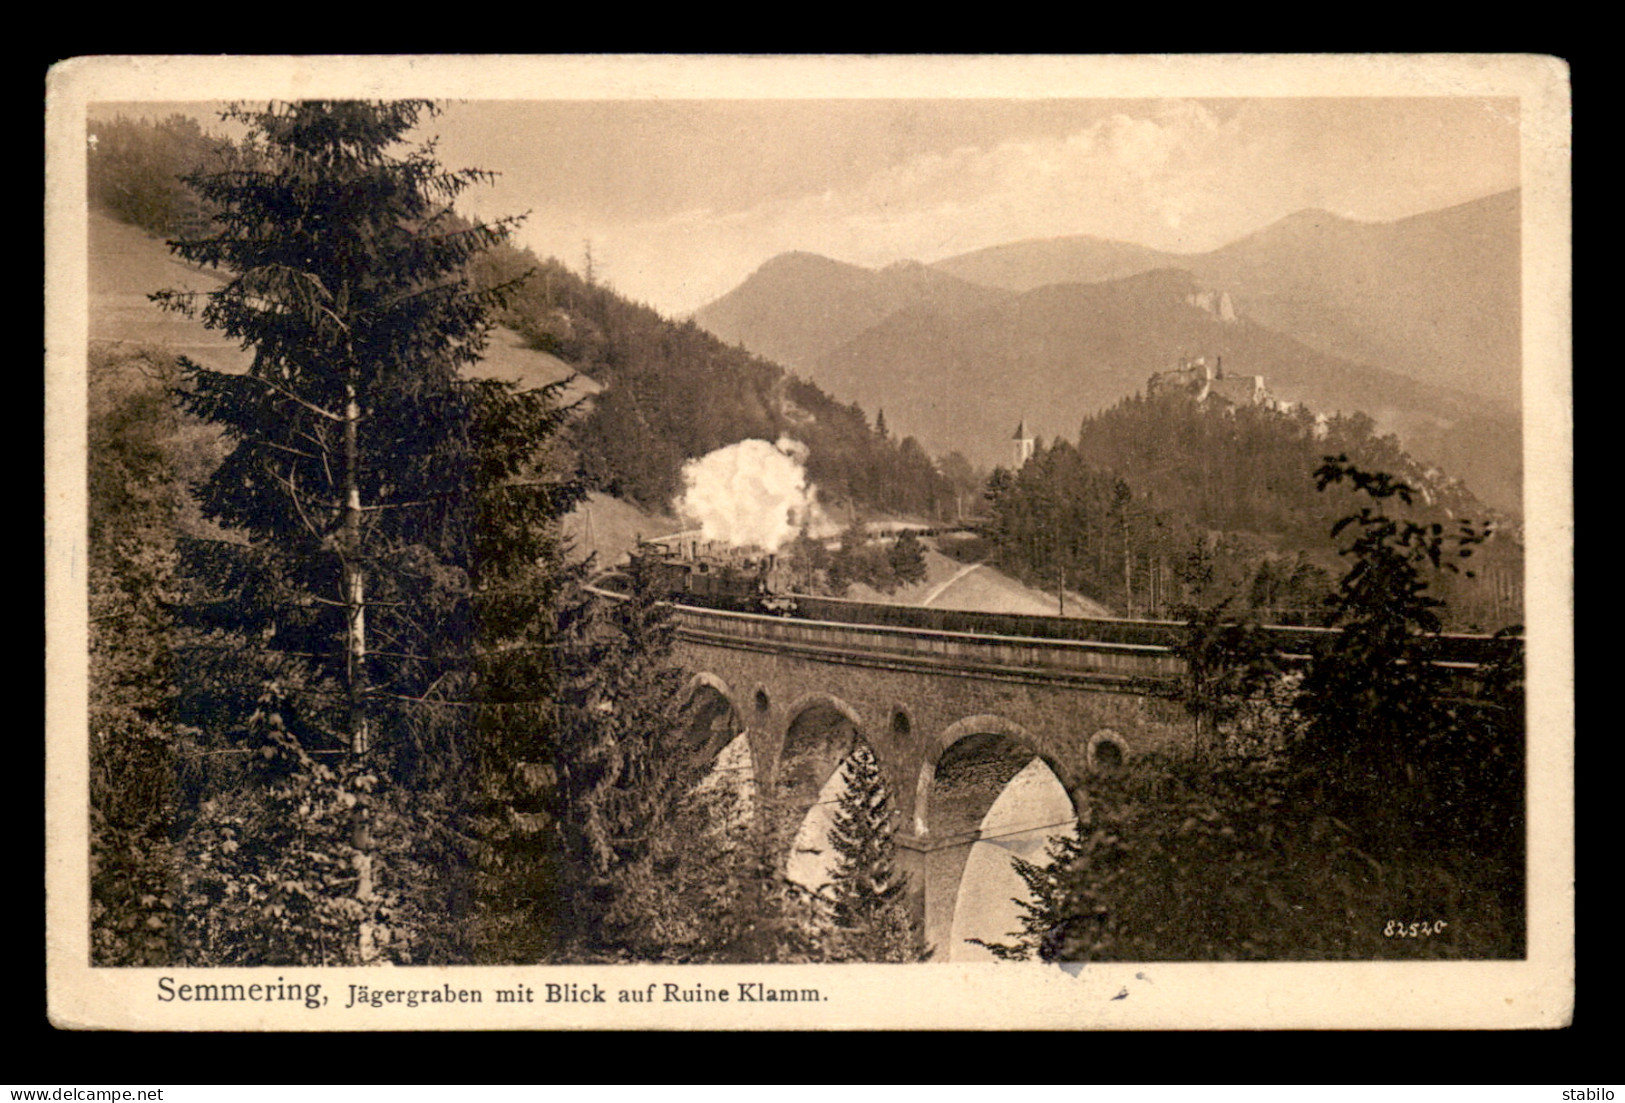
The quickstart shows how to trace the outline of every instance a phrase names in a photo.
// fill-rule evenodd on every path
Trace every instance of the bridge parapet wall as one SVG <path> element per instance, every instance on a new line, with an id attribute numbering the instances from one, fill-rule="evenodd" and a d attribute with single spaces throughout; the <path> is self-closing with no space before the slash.
<path id="1" fill-rule="evenodd" d="M 1042 639 L 831 622 L 720 611 L 679 606 L 679 636 L 697 642 L 804 656 L 813 660 L 887 666 L 925 672 L 958 672 L 966 675 L 1036 682 L 1098 683 L 1102 688 L 1168 695 L 1185 671 L 1185 662 L 1166 647 L 1096 641 Z"/>
<path id="2" fill-rule="evenodd" d="M 784 596 L 796 606 L 796 620 L 847 627 L 884 627 L 923 633 L 1126 645 L 1174 651 L 1187 641 L 1190 627 L 1185 622 L 1116 618 L 1083 618 L 938 609 L 797 594 Z M 1522 655 L 1525 643 L 1523 637 L 1448 633 L 1417 638 L 1412 645 L 1414 658 L 1462 671 L 1486 665 L 1510 663 Z M 1304 626 L 1262 625 L 1257 630 L 1278 655 L 1307 657 L 1340 629 Z M 679 619 L 688 620 L 713 611 L 748 618 L 762 615 L 678 603 Z M 624 595 L 594 587 L 593 591 L 610 600 L 623 600 Z"/>
<path id="3" fill-rule="evenodd" d="M 815 620 L 991 635 L 1117 643 L 1176 648 L 1186 641 L 1190 627 L 1183 621 L 1107 618 L 1090 618 L 980 612 L 882 604 L 848 599 L 795 595 L 798 614 Z M 1478 634 L 1449 633 L 1417 639 L 1414 646 L 1418 658 L 1454 665 L 1475 665 L 1508 660 L 1523 649 L 1522 637 L 1495 637 Z M 1309 655 L 1328 638 L 1337 636 L 1339 629 L 1303 626 L 1263 625 L 1257 631 L 1281 654 Z"/>

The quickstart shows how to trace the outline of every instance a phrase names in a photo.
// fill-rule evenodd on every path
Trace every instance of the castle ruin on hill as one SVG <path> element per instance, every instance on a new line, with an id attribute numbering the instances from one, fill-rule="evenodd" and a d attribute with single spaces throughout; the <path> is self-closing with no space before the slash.
<path id="1" fill-rule="evenodd" d="M 1180 396 L 1198 404 L 1213 402 L 1226 409 L 1254 406 L 1286 413 L 1298 408 L 1299 403 L 1279 400 L 1266 389 L 1263 375 L 1226 375 L 1222 366 L 1222 357 L 1216 357 L 1210 362 L 1207 357 L 1181 358 L 1178 368 L 1152 374 L 1147 381 L 1146 390 L 1147 397 L 1170 395 Z M 1327 430 L 1327 417 L 1316 412 L 1312 432 L 1317 439 L 1325 437 Z"/>
<path id="2" fill-rule="evenodd" d="M 1225 375 L 1222 365 L 1222 357 L 1216 357 L 1211 363 L 1205 356 L 1192 359 L 1182 357 L 1178 368 L 1153 374 L 1147 381 L 1147 397 L 1167 394 L 1182 394 L 1199 403 L 1215 398 L 1231 406 L 1263 406 L 1275 408 L 1278 404 L 1265 387 L 1262 375 Z"/>

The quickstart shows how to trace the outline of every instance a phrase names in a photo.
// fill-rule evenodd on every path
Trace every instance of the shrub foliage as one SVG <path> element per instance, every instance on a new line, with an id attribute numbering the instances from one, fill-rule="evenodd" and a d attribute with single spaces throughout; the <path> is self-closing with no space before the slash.
<path id="1" fill-rule="evenodd" d="M 1283 671 L 1261 649 L 1249 625 L 1225 621 L 1221 610 L 1192 620 L 1186 654 L 1191 670 L 1185 698 L 1198 724 L 1200 754 L 1172 759 L 1140 758 L 1117 774 L 1095 776 L 1077 839 L 1054 839 L 1046 863 L 1015 863 L 1033 898 L 1013 942 L 989 945 L 997 956 L 1016 959 L 1150 961 L 1460 958 L 1518 958 L 1525 952 L 1522 663 L 1485 670 L 1474 696 L 1454 699 L 1440 671 L 1422 659 L 1418 647 L 1441 628 L 1440 601 L 1428 591 L 1434 572 L 1458 569 L 1484 537 L 1479 528 L 1419 522 L 1384 508 L 1391 502 L 1407 505 L 1414 488 L 1393 476 L 1365 471 L 1341 456 L 1327 459 L 1317 474 L 1321 487 L 1348 482 L 1367 502 L 1333 527 L 1350 562 L 1333 601 L 1333 619 L 1344 631 L 1329 637 L 1303 674 Z"/>

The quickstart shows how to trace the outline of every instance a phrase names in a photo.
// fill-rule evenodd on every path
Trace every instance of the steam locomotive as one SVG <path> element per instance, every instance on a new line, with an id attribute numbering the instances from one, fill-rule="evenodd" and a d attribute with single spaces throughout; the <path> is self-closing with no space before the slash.
<path id="1" fill-rule="evenodd" d="M 793 588 L 787 565 L 778 555 L 752 548 L 743 549 L 707 542 L 686 534 L 661 540 L 640 542 L 632 557 L 652 572 L 658 588 L 683 604 L 729 611 L 794 615 L 797 603 L 788 593 Z"/>

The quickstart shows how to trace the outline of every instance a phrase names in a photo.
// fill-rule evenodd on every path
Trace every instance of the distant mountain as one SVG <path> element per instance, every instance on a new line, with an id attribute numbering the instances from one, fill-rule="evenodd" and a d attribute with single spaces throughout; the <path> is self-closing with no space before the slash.
<path id="1" fill-rule="evenodd" d="M 1229 290 L 1239 313 L 1328 354 L 1389 369 L 1422 381 L 1477 393 L 1515 410 L 1521 406 L 1521 192 L 1514 190 L 1388 223 L 1357 223 L 1320 210 L 1302 211 L 1210 253 L 1181 256 L 1095 238 L 1073 237 L 1015 243 L 941 260 L 932 266 L 946 274 L 1019 292 L 1059 282 L 1095 282 L 1164 267 L 1185 268 L 1206 286 Z"/>
<path id="2" fill-rule="evenodd" d="M 840 399 L 884 410 L 894 434 L 914 434 L 934 453 L 957 449 L 979 464 L 1010 463 L 1012 431 L 1020 419 L 1039 436 L 1075 438 L 1081 418 L 1143 388 L 1150 372 L 1171 366 L 1182 356 L 1218 357 L 1229 374 L 1261 375 L 1272 394 L 1326 413 L 1364 411 L 1385 431 L 1396 432 L 1411 451 L 1463 479 L 1481 499 L 1507 510 L 1518 510 L 1521 471 L 1519 418 L 1490 400 L 1330 356 L 1247 318 L 1226 321 L 1215 300 L 1189 272 L 1164 269 L 1106 283 L 1049 285 L 948 318 L 921 305 L 900 310 L 818 361 L 808 371 L 814 382 Z"/>
<path id="3" fill-rule="evenodd" d="M 1008 243 L 934 263 L 935 283 L 914 264 L 878 272 L 802 253 L 781 255 L 695 318 L 715 333 L 798 370 L 843 400 L 884 409 L 893 430 L 918 434 L 932 450 L 958 449 L 982 463 L 1005 461 L 1008 435 L 1024 414 L 1044 435 L 1075 432 L 1077 419 L 1142 387 L 1147 376 L 1185 355 L 1224 355 L 1235 372 L 1264 375 L 1271 390 L 1327 412 L 1364 410 L 1414 452 L 1463 478 L 1483 500 L 1513 512 L 1521 509 L 1521 454 L 1507 442 L 1521 440 L 1520 193 L 1515 190 L 1389 223 L 1359 224 L 1324 211 L 1303 211 L 1216 251 L 1184 256 L 1090 236 Z"/>
<path id="4" fill-rule="evenodd" d="M 696 312 L 694 321 L 726 341 L 741 345 L 765 358 L 795 369 L 809 364 L 899 310 L 912 307 L 952 315 L 1010 297 L 1008 292 L 969 283 L 955 276 L 915 262 L 904 262 L 876 271 L 801 251 L 774 256 L 731 292 Z"/>
<path id="5" fill-rule="evenodd" d="M 1234 290 L 1238 311 L 1333 355 L 1383 366 L 1429 383 L 1473 391 L 1518 410 L 1521 405 L 1521 195 L 1517 190 L 1382 225 L 1354 223 L 1320 212 L 1304 212 L 1217 251 L 1190 268 L 1202 281 Z"/>
<path id="6" fill-rule="evenodd" d="M 1119 279 L 1160 268 L 1182 268 L 1190 258 L 1129 243 L 1084 235 L 1044 239 L 1034 239 L 990 247 L 935 262 L 931 268 L 973 283 L 1020 292 L 1058 283 L 1090 283 Z"/>

